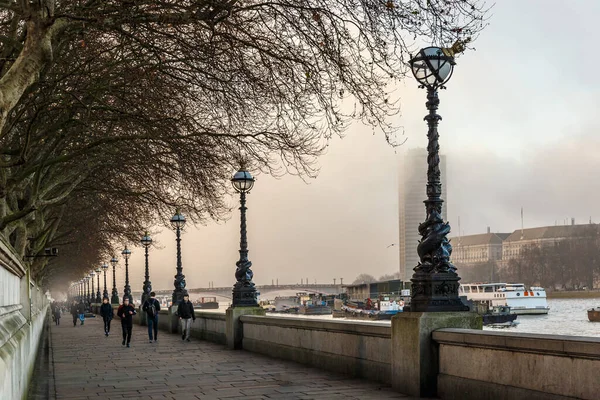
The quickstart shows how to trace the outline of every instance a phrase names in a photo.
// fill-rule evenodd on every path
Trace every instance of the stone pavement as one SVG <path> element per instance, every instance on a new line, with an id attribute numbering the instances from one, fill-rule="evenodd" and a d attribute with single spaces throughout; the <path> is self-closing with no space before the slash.
<path id="1" fill-rule="evenodd" d="M 87 318 L 84 326 L 73 327 L 70 318 L 63 318 L 59 327 L 51 323 L 49 346 L 49 380 L 35 375 L 33 385 L 47 385 L 50 399 L 243 399 L 398 399 L 411 400 L 407 396 L 394 392 L 387 386 L 363 380 L 354 379 L 294 363 L 270 358 L 249 352 L 229 350 L 221 345 L 192 339 L 190 343 L 182 341 L 180 336 L 159 331 L 157 344 L 149 344 L 146 327 L 134 325 L 131 348 L 122 347 L 121 325 L 118 319 L 113 321 L 112 333 L 108 338 L 104 337 L 102 322 L 99 318 Z"/>

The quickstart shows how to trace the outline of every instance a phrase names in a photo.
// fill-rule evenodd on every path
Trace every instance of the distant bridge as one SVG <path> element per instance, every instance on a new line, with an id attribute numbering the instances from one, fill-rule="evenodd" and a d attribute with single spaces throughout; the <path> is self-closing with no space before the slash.
<path id="1" fill-rule="evenodd" d="M 268 293 L 283 291 L 303 292 L 329 294 L 337 294 L 344 291 L 343 286 L 339 284 L 335 285 L 331 284 L 284 284 L 282 285 L 265 285 L 257 286 L 257 291 L 259 292 L 261 297 L 265 298 Z M 219 297 L 231 300 L 233 285 L 226 287 L 204 288 L 187 288 L 188 293 L 192 294 Z M 158 296 L 171 295 L 174 289 L 168 289 L 166 290 L 153 290 Z M 141 291 L 133 291 L 132 294 L 135 298 L 140 297 L 142 293 Z"/>

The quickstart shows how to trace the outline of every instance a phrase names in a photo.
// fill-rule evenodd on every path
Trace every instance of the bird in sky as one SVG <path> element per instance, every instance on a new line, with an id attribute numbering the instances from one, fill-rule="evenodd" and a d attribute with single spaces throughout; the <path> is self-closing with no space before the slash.
<path id="1" fill-rule="evenodd" d="M 391 244 L 386 247 L 387 248 L 397 245 L 394 243 Z"/>

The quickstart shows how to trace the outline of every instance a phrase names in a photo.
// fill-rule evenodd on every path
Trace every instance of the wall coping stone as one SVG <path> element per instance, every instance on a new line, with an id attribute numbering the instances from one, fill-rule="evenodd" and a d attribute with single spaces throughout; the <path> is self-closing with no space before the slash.
<path id="1" fill-rule="evenodd" d="M 251 316 L 247 315 L 240 318 L 243 323 L 263 325 L 267 325 L 316 331 L 322 331 L 338 333 L 353 334 L 364 336 L 368 336 L 386 338 L 391 338 L 391 327 L 370 322 L 356 321 L 349 322 L 345 321 L 312 320 L 299 318 L 276 317 L 268 316 Z"/>
<path id="2" fill-rule="evenodd" d="M 549 354 L 558 356 L 582 358 L 600 360 L 600 338 L 559 335 L 542 334 L 495 332 L 465 329 L 446 328 L 433 331 L 433 339 L 439 344 L 454 345 L 468 347 L 477 347 L 508 351 L 532 353 L 545 355 Z"/>
<path id="3" fill-rule="evenodd" d="M 0 234 L 0 265 L 13 274 L 20 278 L 21 278 L 26 274 L 26 270 L 24 266 L 22 261 L 16 256 L 15 251 L 6 241 L 4 237 Z"/>
<path id="4" fill-rule="evenodd" d="M 197 318 L 209 319 L 216 320 L 220 320 L 225 321 L 226 319 L 226 315 L 225 313 L 215 312 L 211 312 L 201 311 L 195 310 L 196 319 Z M 167 315 L 169 314 L 169 310 L 164 308 L 159 311 L 159 315 Z"/>

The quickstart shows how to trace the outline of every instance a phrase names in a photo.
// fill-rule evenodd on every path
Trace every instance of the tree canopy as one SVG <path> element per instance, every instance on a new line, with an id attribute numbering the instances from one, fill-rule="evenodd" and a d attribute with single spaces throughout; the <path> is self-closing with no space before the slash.
<path id="1" fill-rule="evenodd" d="M 50 245 L 60 245 L 75 255 L 70 266 L 57 261 L 36 261 L 33 269 L 39 280 L 58 276 L 71 279 L 109 255 L 115 242 L 137 241 L 144 229 L 166 220 L 178 205 L 193 222 L 222 217 L 228 210 L 222 198 L 228 191 L 227 179 L 244 157 L 254 169 L 274 174 L 291 173 L 314 177 L 317 170 L 314 163 L 333 135 L 341 135 L 353 119 L 380 129 L 393 144 L 399 93 L 392 92 L 392 83 L 404 77 L 409 54 L 417 49 L 416 40 L 447 45 L 458 39 L 474 38 L 485 25 L 486 7 L 475 0 L 285 0 L 279 1 L 233 0 L 0 0 L 0 229 L 19 254 L 35 253 Z"/>

